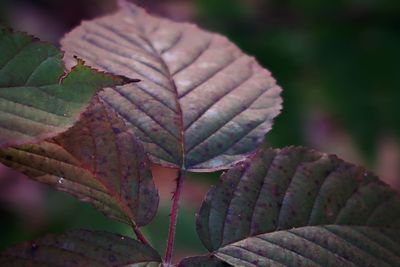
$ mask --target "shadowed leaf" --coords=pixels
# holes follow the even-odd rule
[[[33,241],[24,243],[8,249],[0,254],[0,265],[12,267],[51,267],[55,266],[74,267],[112,267],[133,266],[138,267],[142,266],[151,267],[155,267],[160,265],[161,259],[157,252],[152,248],[137,241],[123,236],[104,232],[81,230],[74,230],[58,235],[48,235]]]
[[[213,256],[192,256],[194,257],[189,257],[185,258],[179,263],[178,267],[227,267],[231,266],[231,265],[225,262],[224,262],[217,258]]]
[[[0,150],[0,161],[11,168],[21,171],[33,179],[53,186],[59,190],[67,192],[86,202],[90,203],[108,216],[128,224],[135,224],[139,226],[147,224],[154,217],[158,204],[158,194],[151,177],[150,163],[142,146],[132,133],[127,130],[123,120],[118,118],[106,105],[95,97],[88,109],[82,116],[78,123],[66,132],[55,138],[47,140],[37,144],[24,145]]]
[[[400,233],[399,229],[392,229],[371,227],[332,225],[326,225],[324,226],[309,226],[259,235],[247,238],[243,240],[223,247],[216,252],[216,256],[229,263],[235,266],[269,266],[324,267],[354,267],[358,266],[369,267],[388,267],[399,266],[400,260]]]
[[[273,118],[279,114],[281,107],[280,89],[269,72],[261,67],[255,59],[244,54],[223,36],[202,30],[191,24],[174,22],[147,14],[144,10],[134,5],[123,2],[121,9],[115,14],[83,23],[66,36],[62,41],[63,48],[67,51],[65,60],[69,65],[73,55],[78,55],[97,68],[129,77],[139,77],[143,82],[105,90],[99,96],[114,108],[128,123],[145,144],[146,149],[154,161],[170,167],[178,167],[193,171],[209,171],[226,168],[234,162],[242,160],[245,154],[255,149],[263,140],[265,133],[270,130]]]
[[[64,65],[62,61],[62,53],[52,45],[44,43],[26,34],[12,31],[0,25],[0,148],[17,144],[36,142],[55,135],[72,126],[95,93],[100,89],[104,87],[125,84],[134,80],[99,72],[84,65],[83,60],[78,60],[78,64],[72,68],[70,72],[64,74]]]
[[[357,255],[360,259],[355,266],[391,266],[400,260],[399,238],[395,236],[400,234],[400,196],[384,184],[376,177],[362,168],[345,162],[332,155],[328,155],[304,148],[289,147],[281,150],[263,147],[255,155],[234,167],[222,175],[220,183],[208,192],[197,219],[197,231],[205,246],[218,257],[236,266],[312,266],[353,266],[347,255]],[[376,236],[376,240],[369,242],[360,233],[361,231],[367,236]],[[310,236],[311,240],[302,240],[296,233]],[[396,238],[391,241],[384,241],[387,237],[385,233]],[[371,252],[379,249],[383,254],[375,254]],[[336,246],[343,247],[343,251],[336,251]],[[383,259],[378,255],[387,255]]]

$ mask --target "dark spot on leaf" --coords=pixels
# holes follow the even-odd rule
[[[108,256],[109,262],[115,262],[117,260],[115,256],[112,254],[111,254]]]
[[[112,129],[112,131],[116,134],[122,133],[120,132],[122,131],[118,128],[113,126]]]
[[[144,168],[148,167],[147,166],[146,162],[142,161],[141,163],[140,161],[140,168],[144,169]]]
[[[147,188],[146,187],[143,191],[144,196],[145,195],[149,195],[150,193],[149,189]]]

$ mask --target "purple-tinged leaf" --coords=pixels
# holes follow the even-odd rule
[[[281,107],[280,88],[276,83],[270,72],[260,66],[253,57],[247,56],[223,36],[202,30],[195,26],[187,23],[178,23],[150,15],[137,6],[122,1],[122,7],[115,14],[83,23],[67,35],[62,41],[62,47],[67,51],[65,59],[68,65],[74,55],[81,57],[95,67],[117,74],[142,79],[141,83],[105,89],[99,96],[114,108],[128,123],[130,127],[145,144],[146,149],[156,163],[192,171],[211,171],[225,168],[242,159],[262,142],[266,133],[271,129],[273,118],[279,114]]]
[[[215,256],[235,266],[266,266],[283,267],[287,266],[304,267],[355,267],[359,266],[368,267],[390,267],[399,266],[400,260],[400,229],[356,226],[330,225],[323,226],[308,226],[258,235],[249,237],[240,241],[222,247],[216,251]]]
[[[135,266],[158,267],[161,263],[161,258],[154,249],[135,240],[119,235],[104,232],[83,230],[75,230],[57,235],[51,234],[33,241],[27,242],[8,249],[0,254],[0,266],[15,267],[59,267],[110,267]]]
[[[150,163],[141,144],[126,127],[123,121],[103,103],[95,97],[87,111],[82,116],[78,123],[58,137],[36,144],[24,145],[0,150],[0,162],[14,169],[21,171],[33,179],[53,186],[59,190],[67,192],[86,202],[90,203],[108,216],[128,224],[140,226],[147,224],[154,217],[158,204],[158,194],[152,179],[150,168]]]
[[[240,163],[222,175],[220,183],[208,192],[197,219],[197,231],[203,243],[213,255],[235,266],[396,266],[400,261],[400,196],[371,173],[362,168],[343,161],[333,155],[324,154],[305,148],[292,147],[281,149],[270,149],[265,146],[250,158]]]

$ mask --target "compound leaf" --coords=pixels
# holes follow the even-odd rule
[[[64,65],[62,59],[62,53],[52,45],[41,42],[35,38],[19,32],[14,32],[0,25],[0,147],[4,147],[19,144],[36,142],[64,131],[73,125],[92,97],[98,90],[104,87],[125,84],[134,80],[118,76],[114,76],[99,72],[84,65],[83,60],[78,60],[78,64],[72,68],[70,72],[64,74]]]
[[[191,24],[174,22],[150,15],[137,6],[121,1],[123,7],[115,14],[83,23],[67,35],[62,41],[63,48],[67,51],[65,59],[68,65],[74,55],[81,57],[97,68],[129,77],[137,77],[141,79],[141,83],[106,89],[99,96],[108,103],[124,118],[142,141],[155,162],[192,171],[209,171],[226,168],[234,162],[244,159],[244,155],[254,150],[263,140],[265,135],[271,128],[273,118],[279,114],[281,107],[280,88],[267,70],[262,68],[255,59],[244,54],[223,36],[202,30]]]
[[[158,194],[151,176],[150,163],[141,144],[126,127],[123,121],[104,104],[98,98],[94,98],[88,109],[74,126],[64,133],[54,138],[35,144],[23,145],[0,150],[0,162],[14,169],[21,171],[33,179],[53,186],[59,190],[67,192],[86,202],[90,203],[108,216],[128,224],[132,224],[140,226],[148,223],[154,217],[158,204]]]
[[[124,266],[128,267],[142,267],[140,266],[153,267],[160,266],[161,262],[161,258],[154,249],[135,240],[119,235],[99,231],[77,230],[73,230],[65,233],[57,235],[51,234],[33,241],[27,242],[8,249],[0,254],[0,265],[14,267],[48,267],[52,266],[75,267],[120,267]]]

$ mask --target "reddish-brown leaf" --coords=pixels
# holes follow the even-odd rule
[[[35,180],[54,186],[59,190],[64,191],[76,196],[80,199],[92,204],[108,216],[129,224],[135,224],[139,226],[147,224],[154,217],[158,204],[158,194],[151,176],[150,163],[141,144],[126,127],[123,121],[101,101],[95,97],[88,110],[82,116],[80,121],[65,133],[55,138],[40,143],[20,146],[0,150],[0,161],[6,165],[22,172]]]

